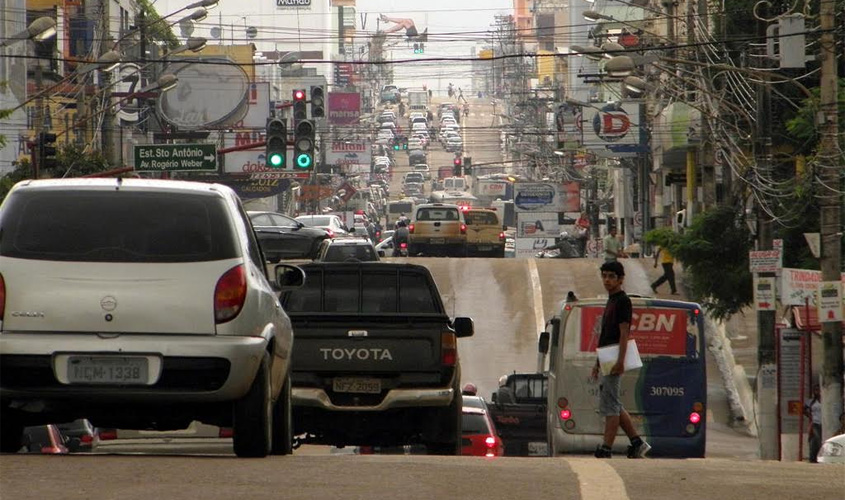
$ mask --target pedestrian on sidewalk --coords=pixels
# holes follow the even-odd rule
[[[620,397],[621,377],[624,372],[624,362],[632,319],[632,304],[630,299],[622,288],[625,274],[624,267],[619,261],[609,261],[600,267],[602,283],[608,294],[608,299],[603,313],[598,347],[602,347],[617,344],[619,348],[617,361],[607,375],[601,374],[599,397],[599,413],[605,417],[603,444],[596,448],[595,458],[611,458],[613,445],[620,425],[630,441],[627,454],[628,458],[644,458],[652,447],[638,435],[628,412],[622,406]],[[590,376],[594,381],[600,375],[600,365],[597,359]]]
[[[677,292],[674,269],[674,258],[667,248],[658,247],[658,251],[655,253],[654,260],[654,268],[657,268],[658,260],[661,264],[663,269],[663,275],[651,284],[651,289],[656,295],[658,292],[657,288],[662,284],[667,281],[669,282],[671,293],[673,295],[677,295]]]
[[[804,415],[809,418],[811,423],[808,434],[809,459],[810,463],[817,463],[817,456],[820,450],[822,442],[822,406],[820,400],[820,385],[817,383],[812,386],[813,397],[808,399],[805,403],[804,408]]]
[[[627,256],[622,247],[622,242],[617,237],[617,230],[615,226],[611,226],[608,234],[603,238],[604,256],[605,262],[617,261],[618,258]]]

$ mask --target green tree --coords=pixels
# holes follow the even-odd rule
[[[726,206],[712,209],[696,217],[682,235],[666,227],[646,232],[645,238],[647,242],[665,247],[681,262],[685,271],[685,282],[693,299],[707,307],[713,316],[719,319],[726,319],[751,304],[753,297],[752,276],[749,269],[748,253],[753,247],[753,237],[746,224],[744,210]]]

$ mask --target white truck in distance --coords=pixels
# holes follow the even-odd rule
[[[426,111],[428,108],[428,93],[425,91],[409,91],[408,94],[409,110],[419,110]]]

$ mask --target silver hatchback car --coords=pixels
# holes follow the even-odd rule
[[[290,362],[293,338],[291,324],[278,299],[279,284],[271,285],[253,228],[234,191],[222,185],[172,181],[131,179],[67,179],[24,181],[13,187],[0,209],[0,365],[0,452],[15,452],[21,447],[23,427],[86,418],[97,427],[168,430],[187,428],[192,420],[233,429],[233,447],[237,456],[250,457],[292,453]],[[302,283],[302,271],[282,264],[275,271],[294,287]]]

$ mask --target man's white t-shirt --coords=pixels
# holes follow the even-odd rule
[[[809,408],[812,424],[816,424],[821,425],[822,421],[822,406],[819,400],[813,399],[808,399],[805,403],[805,408]]]

